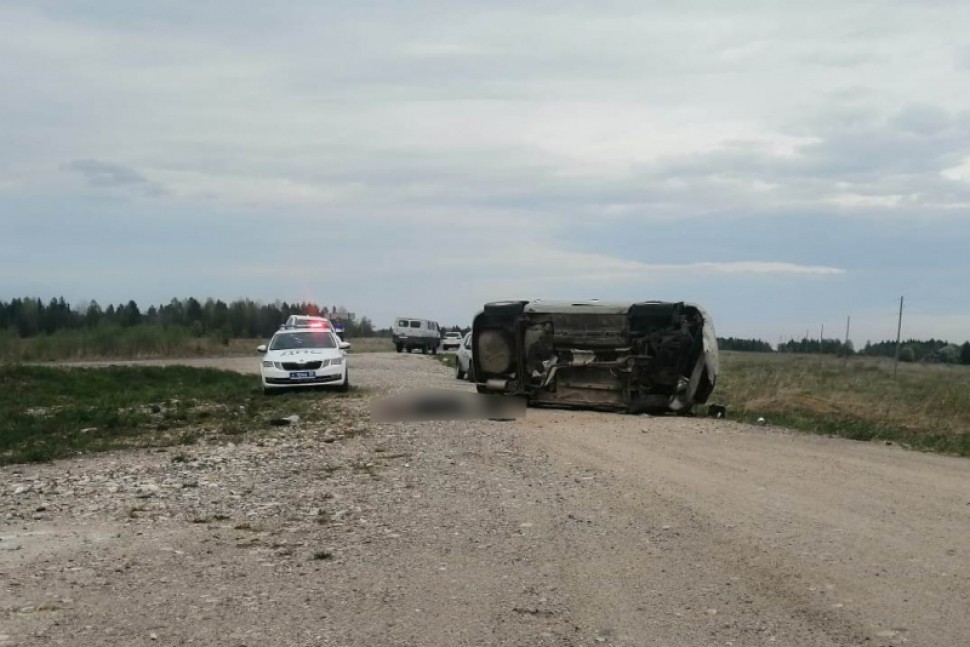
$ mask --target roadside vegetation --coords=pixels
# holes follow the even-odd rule
[[[448,367],[453,369],[456,367],[457,359],[456,355],[453,353],[446,353],[440,352],[434,356],[438,361]]]
[[[111,359],[146,359],[254,355],[256,346],[267,342],[269,338],[242,338],[223,340],[211,337],[194,337],[184,328],[164,328],[160,326],[141,325],[130,328],[115,326],[100,326],[93,329],[66,330],[24,338],[0,331],[0,362],[28,362],[73,361]],[[394,348],[390,338],[349,338],[352,344],[351,353],[372,352],[392,352]]]
[[[344,395],[315,391],[288,392],[272,397],[262,396],[257,377],[233,372],[177,366],[158,367],[57,368],[40,366],[0,365],[0,464],[47,461],[83,453],[130,447],[160,447],[196,443],[202,438],[215,439],[268,429],[273,419],[296,414],[307,421],[325,421],[335,414]]]
[[[352,345],[348,352],[352,354],[357,353],[382,352],[394,352],[395,348],[391,338],[387,337],[363,337],[359,338],[346,338]]]
[[[226,303],[220,300],[188,298],[142,309],[133,301],[104,308],[94,301],[72,307],[62,298],[46,302],[35,298],[17,298],[8,302],[0,301],[0,362],[27,362],[116,359],[176,358],[198,356],[244,355],[254,352],[255,346],[268,340],[290,314],[312,314],[325,316],[344,325],[346,338],[354,344],[353,352],[393,351],[389,329],[378,330],[366,316],[359,317],[340,306],[321,306],[312,302],[290,303],[278,301],[266,304],[246,299]]]
[[[875,357],[840,358],[823,355],[723,352],[721,373],[712,401],[728,405],[730,417],[748,422],[764,417],[768,423],[814,433],[829,434],[860,440],[886,440],[919,449],[970,456],[970,368],[961,365],[900,363],[894,380],[892,360]]]
[[[223,340],[212,337],[195,337],[185,328],[145,325],[129,328],[105,324],[92,329],[60,330],[54,333],[25,338],[0,330],[0,362],[34,362],[109,359],[136,359],[242,355],[254,353],[257,345],[267,340],[261,339],[239,339]]]
[[[839,436],[857,440],[894,442],[915,449],[970,456],[970,367],[935,363],[899,363],[897,377],[893,378],[893,361],[887,358],[858,356],[841,358],[825,355],[723,351],[721,355],[721,373],[711,403],[727,404],[729,418],[752,423],[763,417],[768,424],[811,433]],[[454,369],[454,354],[439,354],[435,359]]]

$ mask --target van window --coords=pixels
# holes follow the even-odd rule
[[[407,327],[408,325],[408,321],[403,319],[398,321],[398,326],[401,327]]]
[[[419,321],[411,321],[410,323],[410,327],[413,328],[419,328],[421,324],[421,322]]]

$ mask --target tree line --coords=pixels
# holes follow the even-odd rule
[[[146,326],[163,329],[195,338],[210,337],[219,339],[226,343],[233,338],[265,338],[271,336],[290,315],[311,314],[342,321],[348,337],[390,336],[390,328],[376,328],[367,316],[359,317],[335,305],[329,307],[307,301],[262,303],[247,298],[227,302],[210,298],[201,301],[193,297],[170,300],[167,304],[150,305],[145,311],[133,300],[103,307],[95,301],[72,307],[61,297],[45,302],[38,298],[26,297],[0,302],[0,334],[24,339],[67,331],[108,331]],[[895,357],[896,346],[895,340],[869,342],[857,353],[851,344],[838,339],[803,339],[780,343],[776,352]],[[933,362],[970,364],[970,341],[959,345],[936,339],[923,340],[909,339],[901,344],[900,360],[906,362]],[[718,345],[721,350],[751,352],[775,352],[768,342],[758,339],[718,337]],[[468,332],[468,327],[442,326],[442,332],[449,330]]]
[[[54,334],[63,330],[89,330],[101,327],[130,328],[145,325],[167,328],[184,328],[194,337],[214,336],[222,339],[264,337],[270,337],[290,315],[299,314],[319,315],[344,322],[347,336],[361,337],[377,335],[373,323],[366,316],[358,317],[341,307],[333,306],[329,307],[310,302],[293,302],[277,301],[266,305],[246,298],[227,302],[210,298],[203,301],[192,297],[185,299],[172,299],[168,304],[150,305],[144,312],[134,300],[104,307],[94,301],[75,307],[70,306],[63,297],[52,299],[46,303],[39,298],[15,298],[8,302],[0,301],[0,330],[24,338]]]
[[[758,339],[747,339],[731,337],[725,338],[717,337],[718,349],[730,351],[757,352],[774,352],[771,346],[768,342]]]
[[[868,340],[862,350],[856,351],[851,341],[847,342],[839,339],[811,339],[792,340],[779,344],[775,351],[768,342],[756,339],[722,338],[718,337],[718,345],[721,350],[752,352],[771,352],[813,354],[826,354],[840,356],[853,355],[895,358],[896,344],[895,339],[874,343]],[[961,346],[947,341],[934,339],[924,340],[909,339],[900,343],[900,362],[929,362],[970,365],[970,342],[964,342]]]
[[[787,342],[779,344],[778,348],[778,352],[792,353],[825,354],[830,354],[839,356],[852,355],[855,353],[853,345],[851,341],[845,342],[839,339],[814,339],[804,338],[800,340],[790,340]]]
[[[970,342],[965,342],[961,345],[954,344],[947,341],[934,339],[926,340],[909,339],[900,343],[900,361],[909,362],[925,362],[956,363],[970,365]],[[874,356],[895,357],[896,347],[896,342],[887,340],[875,343],[867,342],[860,354],[868,356]]]

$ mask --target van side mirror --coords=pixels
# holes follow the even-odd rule
[[[266,353],[267,351],[267,346],[264,344],[262,344],[258,346],[257,345],[256,350],[260,353]]]

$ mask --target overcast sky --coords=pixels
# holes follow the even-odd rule
[[[825,330],[839,336],[851,314],[855,343],[894,337],[898,298],[907,296],[903,336],[970,339],[970,3],[964,2],[554,2],[263,2],[216,0],[181,2],[4,0],[0,16],[0,300],[26,295],[149,305],[179,297],[308,300],[345,305],[385,326],[398,313],[466,325],[484,301],[513,298],[675,299],[702,302],[714,316],[719,334],[777,340]]]

